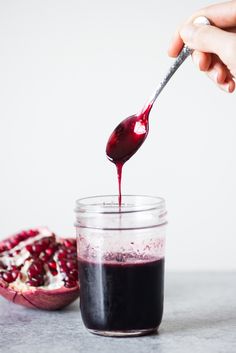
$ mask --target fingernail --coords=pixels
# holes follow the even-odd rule
[[[234,80],[230,80],[229,85],[228,83],[229,88],[228,86],[228,92],[231,93],[235,90],[235,84]]]
[[[223,85],[222,87],[225,92],[229,93],[230,91],[229,84],[225,84],[227,85]]]
[[[193,22],[194,24],[203,25],[210,25],[210,22],[207,17],[203,16],[200,16],[196,18],[195,19]]]
[[[224,83],[226,84],[220,84],[219,87],[226,92],[229,93],[231,92],[230,84],[228,83]]]

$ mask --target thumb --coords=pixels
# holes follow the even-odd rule
[[[236,51],[236,34],[228,32],[216,27],[210,25],[204,26],[206,25],[187,24],[182,27],[180,31],[180,35],[184,42],[188,46],[192,49],[208,53],[213,53],[219,56],[226,65],[232,63],[232,56],[234,59]]]

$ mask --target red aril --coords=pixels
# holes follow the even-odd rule
[[[75,239],[57,239],[54,233],[45,228],[38,228],[18,233],[1,242],[0,243],[0,294],[10,301],[27,307],[40,309],[53,310],[62,308],[74,301],[79,295],[78,272],[76,248],[76,243]]]

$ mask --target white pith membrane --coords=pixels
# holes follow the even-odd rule
[[[35,291],[39,289],[53,290],[61,288],[64,286],[64,282],[65,274],[60,272],[60,268],[57,261],[58,261],[57,254],[52,255],[52,260],[56,261],[57,269],[57,275],[53,276],[47,265],[48,264],[44,264],[45,273],[44,278],[44,285],[36,287],[30,285],[26,283],[29,279],[27,272],[31,264],[35,261],[33,258],[27,261],[25,260],[32,255],[25,249],[26,245],[31,244],[46,237],[56,237],[46,228],[38,228],[39,234],[35,236],[22,241],[16,246],[9,250],[0,253],[0,261],[10,269],[13,266],[19,266],[26,262],[23,266],[19,271],[19,275],[15,281],[8,284],[8,288],[19,291],[25,291],[29,290],[31,291]],[[19,254],[15,254],[16,250],[20,250]],[[9,257],[9,254],[13,254],[14,257]]]

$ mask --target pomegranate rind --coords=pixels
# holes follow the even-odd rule
[[[0,281],[0,293],[3,297],[12,302],[29,308],[35,308],[45,310],[57,310],[67,306],[76,300],[79,296],[79,287],[69,288],[63,288],[52,290],[46,290],[39,288],[26,291],[22,292],[18,292],[14,290]]]

